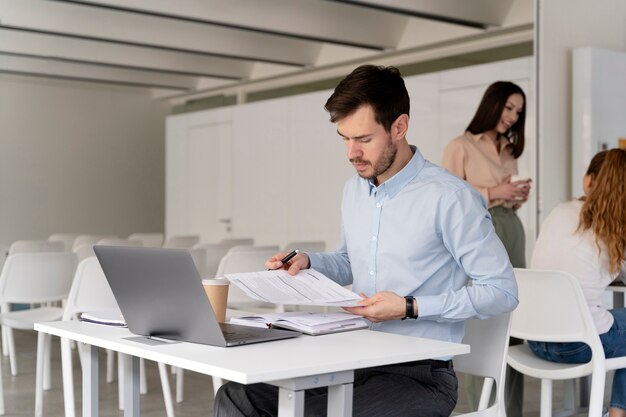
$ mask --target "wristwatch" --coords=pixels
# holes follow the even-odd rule
[[[412,319],[416,319],[418,318],[418,314],[414,311],[414,302],[415,298],[412,296],[405,296],[406,304],[405,317],[401,319],[404,320],[408,318]]]

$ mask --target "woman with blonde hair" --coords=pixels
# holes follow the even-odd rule
[[[582,183],[587,197],[560,204],[550,213],[543,224],[536,243],[531,263],[532,268],[566,271],[578,279],[581,285],[607,358],[626,356],[626,308],[608,310],[603,307],[602,297],[608,285],[616,279],[623,279],[626,272],[626,150],[614,149],[597,154],[593,159]],[[565,343],[528,341],[529,346],[537,356],[550,361],[565,363],[585,363],[591,361],[591,351],[588,345],[581,342]],[[608,417],[626,417],[626,368],[615,371]]]

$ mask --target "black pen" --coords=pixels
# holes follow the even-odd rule
[[[281,258],[281,263],[284,265],[299,253],[300,251],[299,249],[295,249],[287,255],[282,259]]]

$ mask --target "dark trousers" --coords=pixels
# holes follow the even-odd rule
[[[356,370],[353,393],[353,417],[430,417],[449,416],[456,405],[457,397],[457,378],[450,362],[434,361],[419,361],[417,362]],[[278,413],[278,388],[267,384],[258,384],[246,385],[230,382],[221,387],[216,396],[214,406],[214,416],[219,417],[275,417]],[[327,406],[327,387],[305,391],[305,417],[326,416]]]

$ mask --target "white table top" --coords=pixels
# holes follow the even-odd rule
[[[140,357],[245,384],[272,381],[405,362],[469,353],[469,345],[417,338],[367,330],[362,330],[319,336],[302,336],[290,339],[225,348],[182,342],[151,345],[127,339],[139,337],[127,329],[75,321],[36,323],[35,330]]]

